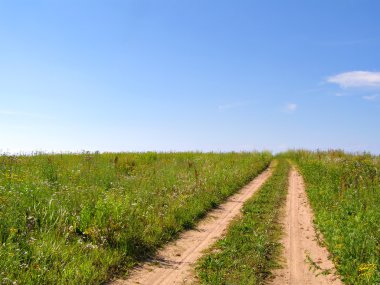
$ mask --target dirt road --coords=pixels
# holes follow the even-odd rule
[[[303,180],[299,173],[293,168],[290,173],[289,180],[289,192],[287,197],[286,210],[283,223],[284,223],[285,233],[282,241],[284,246],[284,268],[274,272],[275,279],[270,283],[273,285],[281,285],[290,284],[292,285],[341,284],[343,283],[336,277],[333,263],[328,258],[329,254],[326,248],[322,247],[318,244],[315,230],[313,224],[313,214],[308,201],[306,194]]]
[[[263,184],[271,174],[271,170],[269,168],[237,193],[229,198],[226,202],[216,209],[211,211],[198,225],[194,230],[190,230],[185,232],[180,235],[179,239],[168,245],[158,252],[157,256],[152,260],[135,269],[127,280],[117,280],[112,283],[113,285],[130,284],[147,284],[151,285],[158,284],[189,284],[194,282],[193,264],[201,257],[203,251],[212,245],[218,239],[222,236],[231,221],[239,214],[244,202],[252,196]]]

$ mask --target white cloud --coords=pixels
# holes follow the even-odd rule
[[[234,102],[236,103],[227,104],[219,105],[218,107],[219,111],[223,111],[226,110],[240,107],[246,105],[244,102]]]
[[[285,108],[285,112],[290,113],[294,113],[297,109],[298,108],[297,104],[291,103],[287,103],[289,104],[286,104]]]
[[[338,40],[322,41],[316,42],[316,44],[324,46],[349,46],[366,44],[371,42],[373,40],[369,38],[368,39],[344,40]]]
[[[24,112],[9,110],[0,110],[0,115],[7,116],[27,117],[32,118],[49,119],[51,119],[51,117],[41,114],[32,113]]]
[[[368,101],[373,101],[380,95],[375,94],[377,95],[366,95],[362,97],[364,99]]]
[[[351,72],[346,72],[331,76],[327,78],[327,82],[332,83],[338,84],[339,86],[343,88],[362,87],[380,87],[380,72],[358,71],[353,71]]]

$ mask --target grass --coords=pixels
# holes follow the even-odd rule
[[[115,274],[119,274],[150,254],[182,230],[190,227],[210,209],[216,206],[266,168],[272,158],[269,153],[230,153],[222,154],[206,153],[130,153],[110,154],[85,153],[81,154],[60,154],[56,155],[38,154],[31,156],[0,156],[0,284],[98,284],[108,279]]]
[[[323,233],[325,242],[333,258],[335,264],[345,284],[380,284],[380,158],[368,154],[356,155],[346,154],[340,151],[318,152],[296,151],[285,155],[296,162],[305,179],[309,199],[315,214],[315,222],[318,230]]]
[[[280,239],[282,228],[278,221],[281,210],[285,202],[286,198],[288,183],[288,175],[290,167],[289,163],[285,159],[280,159],[274,170],[273,174],[257,193],[248,201],[244,205],[242,218],[233,222],[229,228],[226,236],[215,244],[209,253],[204,256],[198,263],[197,270],[201,283],[208,284],[264,284],[270,275],[271,270],[278,267],[276,260],[281,251]]]

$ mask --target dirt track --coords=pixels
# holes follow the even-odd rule
[[[285,234],[283,238],[284,252],[284,268],[274,272],[275,278],[271,283],[273,285],[282,285],[289,284],[294,285],[343,284],[335,274],[334,264],[328,258],[329,254],[326,248],[322,247],[318,244],[315,230],[313,226],[313,214],[307,199],[303,180],[297,171],[293,168],[290,173],[289,180],[289,188],[284,219]]]
[[[113,285],[130,284],[147,284],[151,285],[158,284],[190,284],[194,282],[193,264],[201,257],[203,251],[212,245],[218,239],[222,236],[232,219],[239,215],[243,203],[253,195],[263,184],[271,174],[271,170],[268,169],[237,193],[231,197],[223,204],[219,208],[212,211],[199,223],[196,229],[187,231],[181,234],[179,239],[169,244],[162,249],[153,260],[144,264],[132,272],[129,279],[125,280],[117,280],[112,283]]]

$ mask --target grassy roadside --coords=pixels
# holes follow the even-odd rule
[[[86,153],[54,155],[40,154],[30,156],[0,156],[0,284],[99,284],[116,272],[124,272],[142,258],[172,238],[180,231],[191,226],[208,210],[217,205],[261,172],[269,164],[272,157],[270,153],[129,153],[109,154]]]
[[[288,185],[288,175],[290,168],[289,162],[281,158],[274,170],[273,174],[256,195],[249,200],[244,206],[243,211],[243,217],[232,223],[225,238],[217,242],[209,254],[206,254],[198,263],[197,272],[202,284],[263,284],[269,275],[271,270],[277,266],[275,259],[280,253],[281,247],[279,242],[282,230],[278,220],[283,204],[285,203]]]
[[[298,166],[305,180],[308,197],[314,212],[317,229],[323,233],[326,245],[333,258],[335,265],[345,284],[358,284],[363,285],[380,284],[380,171],[380,158],[369,154],[357,155],[347,154],[340,151],[317,152],[301,151],[288,152],[285,156],[291,158]]]

